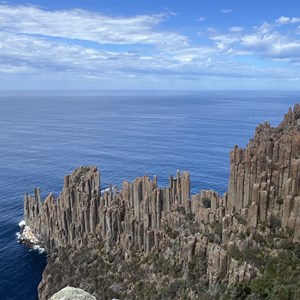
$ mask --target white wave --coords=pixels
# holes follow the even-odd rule
[[[38,245],[35,245],[31,248],[35,251],[38,251],[39,255],[40,254],[44,253],[45,249],[42,247]]]
[[[19,240],[21,236],[22,235],[18,232],[17,231],[16,236],[17,240]]]
[[[30,227],[26,225],[23,230],[23,233],[24,235],[30,233],[31,232]]]
[[[20,221],[18,225],[21,226],[19,227],[25,226],[25,220],[21,220],[23,221]]]
[[[104,192],[108,192],[110,189],[110,187],[107,188],[102,190],[101,189],[101,194],[104,194]]]

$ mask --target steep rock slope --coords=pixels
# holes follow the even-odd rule
[[[278,127],[274,128],[267,123],[260,125],[256,128],[255,136],[250,141],[246,149],[241,149],[236,146],[230,155],[231,162],[229,188],[227,199],[227,210],[233,212],[240,212],[248,223],[254,226],[261,222],[278,220],[284,230],[289,230],[294,232],[294,241],[300,241],[300,177],[300,136],[299,132],[300,124],[300,106],[296,105],[293,112],[290,108],[289,111],[285,116],[283,121]]]
[[[230,153],[230,175],[228,192],[222,198],[214,192],[204,190],[195,195],[190,196],[190,176],[188,172],[177,173],[176,177],[170,176],[168,187],[158,188],[157,178],[140,177],[131,182],[125,181],[120,190],[112,186],[101,195],[100,175],[96,167],[80,167],[65,178],[63,191],[57,200],[50,194],[45,201],[41,202],[39,189],[35,189],[33,196],[24,195],[24,212],[25,222],[40,241],[44,242],[49,258],[39,289],[40,299],[46,299],[66,285],[77,286],[93,294],[99,299],[109,299],[116,297],[123,299],[204,299],[210,297],[236,299],[250,297],[257,299],[253,293],[259,294],[259,287],[245,284],[244,282],[256,283],[255,278],[262,278],[269,271],[262,266],[269,263],[268,258],[275,259],[287,251],[292,255],[296,254],[294,261],[298,269],[298,255],[294,245],[299,242],[300,226],[300,192],[299,188],[300,168],[300,108],[297,104],[293,110],[289,110],[281,124],[275,128],[266,123],[258,126],[246,149],[240,149],[236,146]],[[297,291],[293,291],[288,299],[292,299]]]

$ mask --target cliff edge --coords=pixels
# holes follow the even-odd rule
[[[228,191],[222,197],[212,190],[203,190],[194,195],[190,195],[190,176],[188,172],[177,172],[176,177],[170,176],[168,187],[158,187],[157,178],[139,177],[132,182],[125,181],[120,189],[113,186],[101,194],[100,174],[96,167],[81,167],[65,177],[63,190],[57,199],[51,194],[42,202],[39,189],[34,189],[34,196],[24,195],[24,213],[25,223],[34,235],[45,247],[49,257],[39,289],[39,299],[47,299],[66,285],[80,287],[100,299],[207,299],[260,299],[264,292],[271,299],[284,299],[281,295],[288,295],[289,299],[294,299],[300,290],[293,287],[292,283],[299,278],[300,254],[300,105],[295,105],[294,110],[290,109],[278,127],[271,127],[269,123],[260,124],[256,129],[255,134],[245,149],[234,147],[230,154],[230,174]],[[291,278],[289,285],[278,281],[281,272],[287,272]],[[278,269],[273,266],[279,262],[285,265]]]

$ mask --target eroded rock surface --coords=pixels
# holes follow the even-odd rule
[[[49,258],[39,289],[40,299],[47,299],[64,286],[69,285],[80,287],[94,295],[99,299],[110,299],[114,297],[122,299],[201,299],[209,295],[216,295],[221,286],[234,286],[262,275],[263,256],[278,257],[279,245],[286,241],[297,243],[300,237],[300,106],[296,105],[294,110],[289,110],[281,124],[275,128],[266,123],[258,126],[246,149],[240,149],[236,145],[230,154],[230,175],[228,192],[222,197],[212,190],[203,190],[195,195],[190,195],[190,176],[188,172],[177,172],[176,177],[170,176],[168,187],[159,188],[156,177],[152,178],[145,176],[136,178],[133,182],[124,181],[120,190],[112,186],[101,195],[100,174],[96,167],[80,167],[71,174],[65,177],[63,190],[58,199],[51,194],[42,202],[39,189],[34,189],[34,196],[24,195],[24,216],[26,225],[30,227],[38,239],[44,242]]]
[[[61,290],[53,295],[50,299],[51,300],[96,300],[96,298],[88,293],[82,290],[82,289],[70,287],[66,287]]]
[[[295,242],[299,242],[300,216],[300,137],[299,129],[300,127],[300,105],[295,105],[293,112],[291,108],[279,126],[274,128],[267,123],[260,125],[256,128],[255,135],[250,141],[246,149],[241,149],[236,146],[230,154],[231,166],[230,171],[229,187],[226,206],[227,211],[243,213],[245,221],[254,226],[261,222],[276,223],[277,227],[282,227],[285,231],[289,230],[293,232],[293,237]]]

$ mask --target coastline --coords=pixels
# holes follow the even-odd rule
[[[290,110],[278,128],[273,128],[267,123],[258,126],[254,137],[245,150],[236,147],[231,152],[231,173],[228,193],[221,198],[212,191],[204,191],[190,197],[190,177],[188,172],[178,173],[174,179],[171,175],[168,189],[157,188],[157,178],[150,179],[146,176],[138,178],[132,183],[125,181],[120,192],[112,188],[101,196],[100,190],[100,176],[96,167],[82,167],[75,170],[73,174],[65,177],[63,192],[57,200],[50,194],[43,204],[40,199],[39,190],[35,189],[35,197],[25,196],[25,222],[43,230],[39,233],[45,240],[45,245],[51,255],[58,257],[66,254],[62,248],[71,247],[73,252],[80,254],[86,246],[101,249],[101,255],[105,257],[112,254],[116,257],[121,256],[127,262],[134,262],[133,248],[139,253],[139,260],[148,259],[159,250],[170,251],[165,257],[160,257],[162,264],[166,258],[173,267],[178,263],[170,256],[178,239],[183,241],[174,256],[181,257],[187,265],[198,256],[206,261],[202,285],[208,284],[208,293],[212,290],[221,278],[231,286],[253,279],[260,274],[259,267],[248,258],[240,265],[237,261],[237,257],[244,247],[255,249],[275,234],[286,236],[293,244],[299,240],[298,222],[294,221],[294,232],[287,231],[295,217],[295,212],[285,211],[291,209],[287,204],[291,201],[298,202],[297,197],[290,197],[289,193],[296,193],[295,186],[289,184],[298,177],[297,161],[292,160],[297,156],[299,131],[298,127],[299,106],[295,106],[294,111]],[[258,177],[252,172],[251,163],[263,173],[268,166],[265,162],[270,150],[270,145],[280,150],[289,145],[289,141],[297,143],[291,148],[290,169],[295,171],[282,172],[283,183],[270,185],[265,174]],[[50,286],[46,279],[50,270],[56,263],[46,267],[46,274],[40,287],[41,299],[47,298]],[[273,165],[272,172],[273,176],[282,176],[277,171],[276,160],[281,161],[281,153],[270,161]],[[254,181],[245,181],[237,166],[244,168],[244,173],[249,171]],[[241,185],[253,187],[252,194],[239,193]],[[56,219],[61,231],[54,231],[48,220]],[[197,292],[190,286],[188,295],[196,299]],[[122,287],[119,291],[112,289],[114,294],[129,292]],[[266,222],[271,222],[267,230],[260,227]],[[277,194],[283,196],[283,202],[279,203]],[[89,290],[98,294],[90,285]],[[265,152],[261,152],[261,142],[263,146]],[[274,204],[270,205],[270,199],[274,199]],[[185,248],[189,256],[182,253]],[[150,259],[151,265],[156,262]],[[285,141],[283,146],[279,141]],[[281,214],[281,220],[276,220]],[[73,263],[78,262],[74,257]],[[140,262],[141,266],[148,266]],[[115,265],[110,261],[111,267]],[[249,167],[246,162],[251,162]]]

